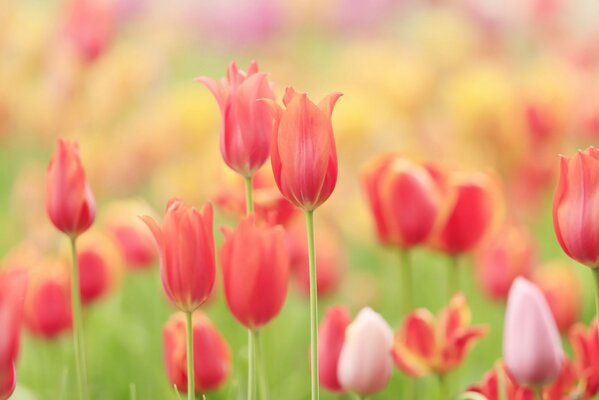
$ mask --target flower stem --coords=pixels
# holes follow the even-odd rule
[[[402,305],[404,309],[404,316],[410,313],[414,307],[413,290],[412,269],[409,251],[405,249],[401,249],[400,252],[401,266],[400,264],[401,276],[401,290],[403,298]]]
[[[186,337],[187,341],[187,380],[188,386],[187,390],[188,396],[188,400],[195,400],[195,381],[194,362],[193,335],[192,312],[186,312],[186,323],[187,333]]]
[[[265,366],[264,361],[264,354],[262,351],[262,338],[259,334],[259,331],[255,331],[256,340],[255,341],[255,350],[257,367],[258,383],[259,392],[261,400],[268,400],[269,396],[268,386]]]
[[[535,399],[542,400],[543,400],[543,391],[541,386],[538,386],[534,388],[535,395]]]
[[[87,373],[86,368],[82,320],[81,297],[80,293],[79,276],[78,259],[76,247],[76,238],[72,237],[70,242],[71,244],[72,266],[71,275],[71,301],[73,320],[74,348],[75,352],[75,360],[78,384],[79,396],[81,400],[90,398],[87,385]]]
[[[437,376],[438,376],[439,384],[439,400],[447,400],[449,399],[448,390],[448,384],[446,375],[443,373],[438,373]]]
[[[459,257],[456,255],[450,255],[450,267],[449,276],[448,283],[449,281],[448,293],[449,301],[457,293],[460,291],[460,270]]]
[[[253,211],[254,206],[253,201],[253,193],[252,178],[251,176],[249,177],[245,177],[245,182],[246,204],[246,215],[250,215]]]
[[[311,362],[311,400],[319,400],[318,344],[318,309],[317,288],[315,252],[314,227],[313,210],[307,210],[305,213],[306,218],[308,242],[309,264],[310,299],[310,316]]]
[[[593,274],[595,279],[594,278],[595,286],[595,295],[596,313],[596,317],[599,321],[599,267],[597,267],[592,269]]]
[[[501,365],[497,365],[496,368],[497,381],[498,389],[498,394],[499,400],[507,400],[506,393],[505,381],[505,377],[502,366]]]
[[[256,348],[257,332],[250,329],[248,329],[248,389],[247,400],[256,400]]]

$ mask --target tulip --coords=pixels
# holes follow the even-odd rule
[[[391,375],[392,369],[391,351],[393,344],[393,331],[382,316],[369,308],[364,308],[346,330],[345,339],[339,357],[337,374],[339,382],[344,390],[353,392],[365,396],[378,392],[385,387]]]
[[[16,386],[16,373],[14,363],[12,363],[6,368],[0,369],[0,400],[8,400],[13,393]]]
[[[599,324],[595,318],[588,328],[581,324],[577,324],[573,326],[570,332],[570,340],[575,356],[574,367],[578,376],[581,377],[582,384],[581,389],[585,399],[592,399],[599,391]]]
[[[24,304],[24,324],[32,334],[47,339],[54,339],[59,335],[70,330],[73,325],[69,283],[70,280],[66,266],[57,260],[46,260],[40,267],[30,274],[30,280]]]
[[[90,304],[107,294],[116,284],[120,278],[122,271],[122,260],[118,249],[116,245],[108,236],[99,234],[91,234],[84,237],[77,251],[79,274],[79,287],[83,304]]]
[[[160,268],[163,287],[165,292],[174,305],[184,312],[191,313],[207,300],[213,288],[215,277],[215,254],[213,232],[213,212],[211,204],[207,203],[199,213],[195,208],[189,208],[180,200],[174,199],[168,202],[162,227],[150,216],[141,217],[152,233],[156,242],[160,255]]]
[[[250,330],[257,330],[273,319],[280,311],[285,301],[287,292],[289,268],[289,260],[284,241],[284,233],[281,227],[262,227],[256,226],[254,217],[250,216],[242,219],[235,230],[223,229],[224,241],[220,250],[220,258],[222,267],[225,296],[230,310],[237,320]]]
[[[583,301],[583,290],[582,285],[576,273],[569,265],[558,262],[551,262],[535,271],[532,280],[539,288],[543,293],[545,297],[560,332],[565,333],[578,319],[582,311]]]
[[[595,209],[597,203],[596,198],[599,194],[599,186],[596,181],[599,177],[599,150],[590,146],[587,150],[578,152],[575,156],[570,159],[562,156],[560,160],[560,169],[558,181],[553,200],[553,220],[556,236],[564,252],[573,259],[592,268],[595,283],[596,313],[599,318],[599,246],[596,239],[599,235],[599,225],[595,219],[599,209]]]
[[[475,270],[478,282],[484,293],[494,299],[506,299],[510,288],[513,282],[518,276],[529,277],[536,262],[536,252],[534,240],[525,227],[509,224],[503,227],[486,243],[477,251],[475,259]]]
[[[193,358],[194,370],[194,378],[196,391],[212,390],[222,386],[229,376],[231,371],[231,356],[229,347],[224,338],[208,318],[201,311],[195,311],[193,315],[192,329],[193,333],[194,354]],[[165,325],[163,332],[165,365],[169,383],[178,390],[184,392],[186,391],[187,373],[186,364],[187,360],[185,314],[176,312]]]
[[[200,77],[195,80],[202,83],[212,92],[221,110],[222,124],[220,140],[221,154],[226,164],[232,169],[246,178],[250,178],[268,159],[273,123],[273,117],[265,103],[256,100],[261,99],[269,99],[274,100],[274,95],[265,73],[258,71],[258,66],[256,62],[251,63],[246,74],[238,69],[233,61],[227,71],[227,78],[219,82],[206,77]]]
[[[376,225],[378,237],[383,244],[393,245],[406,249],[424,243],[433,231],[441,215],[441,191],[434,179],[426,168],[401,157],[389,154],[385,154],[372,161],[363,172],[363,184]]]
[[[78,147],[76,143],[60,139],[58,143],[58,147],[48,166],[46,190],[46,207],[48,215],[56,228],[73,238],[78,236],[91,226],[95,217],[95,202],[90,188],[86,180],[85,173],[79,157]]]
[[[213,288],[215,277],[215,253],[213,233],[213,212],[211,204],[207,203],[199,213],[195,208],[188,208],[181,200],[173,199],[168,203],[162,227],[150,216],[142,217],[154,236],[160,255],[160,268],[163,287],[165,292],[176,307],[185,312],[187,329],[187,354],[194,354],[192,334],[192,312],[207,300]],[[188,399],[193,400],[195,392],[194,370],[193,357],[187,357]]]
[[[529,389],[525,387],[519,386],[517,382],[512,378],[502,363],[498,363],[498,365],[484,375],[482,382],[476,385],[472,385],[468,390],[474,392],[482,394],[489,400],[533,400],[534,393]],[[504,398],[501,397],[501,393],[502,389],[505,396]],[[498,377],[498,373],[501,374],[501,378]],[[503,387],[499,388],[501,384]]]
[[[127,266],[134,270],[138,270],[145,269],[153,265],[157,258],[157,253],[152,234],[148,230],[144,223],[138,217],[139,214],[148,215],[152,214],[151,208],[143,202],[131,200],[111,204],[106,210],[104,214],[105,226],[114,239]]]
[[[337,371],[338,371],[339,359],[345,339],[346,329],[351,321],[348,311],[343,307],[332,307],[327,310],[319,328],[319,342],[320,344],[318,356],[319,364],[319,376],[321,385],[331,391],[340,393],[343,389],[339,381]]]
[[[318,370],[318,327],[317,285],[314,236],[314,210],[328,199],[335,187],[337,178],[337,159],[331,119],[333,108],[342,93],[334,93],[326,97],[317,105],[310,101],[305,93],[296,93],[292,88],[287,88],[283,101],[286,108],[283,110],[272,101],[266,100],[275,116],[270,155],[275,181],[283,196],[305,212],[308,240],[310,295],[311,381],[311,400],[319,400]]]
[[[505,322],[503,344],[503,354],[506,367],[518,383],[539,388],[556,380],[561,370],[564,356],[557,327],[547,303],[541,291],[534,284],[523,278],[517,278],[509,292]]]
[[[486,326],[471,325],[471,312],[466,299],[462,293],[454,295],[448,306],[439,313],[436,318],[427,309],[418,309],[409,314],[395,335],[393,350],[393,358],[398,368],[409,376],[420,377],[434,373],[443,375],[457,368],[462,362],[471,346],[479,339],[486,335],[488,330]]]

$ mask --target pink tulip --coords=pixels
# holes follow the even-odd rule
[[[340,353],[337,373],[339,382],[344,390],[363,395],[370,395],[383,389],[389,380],[392,370],[391,350],[393,346],[393,331],[382,316],[369,308],[364,308],[357,316],[354,321],[346,330],[344,343]]]
[[[503,344],[503,355],[507,369],[519,384],[535,386],[550,384],[557,379],[561,371],[564,356],[557,327],[545,298],[540,290],[534,284],[523,278],[517,278],[509,292],[505,322]]]

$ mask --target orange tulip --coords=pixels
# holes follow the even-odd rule
[[[363,174],[363,184],[375,222],[379,239],[382,243],[395,245],[405,248],[413,247],[426,241],[436,225],[441,215],[442,198],[440,189],[437,183],[426,168],[396,155],[386,154],[377,158],[368,164]]]
[[[468,390],[484,395],[489,400],[500,400],[499,378],[498,380],[498,369],[502,375],[502,379],[504,387],[505,400],[534,400],[534,392],[530,389],[519,385],[509,373],[506,369],[503,363],[499,363],[494,368],[485,374],[480,384],[472,385]]]
[[[147,224],[155,238],[160,255],[160,268],[163,287],[165,292],[176,307],[183,311],[192,312],[207,300],[213,288],[215,277],[215,253],[213,231],[213,212],[211,204],[207,203],[199,213],[195,208],[189,208],[180,200],[174,199],[168,202],[162,228],[153,218],[146,216],[142,217],[143,221]]]
[[[258,66],[256,62],[252,62],[246,74],[238,69],[233,61],[227,71],[227,78],[219,82],[206,77],[200,77],[195,80],[204,84],[212,93],[216,99],[221,110],[222,122],[222,127],[220,139],[221,153],[226,165],[245,177],[250,177],[268,160],[273,123],[273,118],[266,104],[256,100],[263,99],[269,99],[274,100],[274,95],[265,73],[258,71]]]
[[[316,209],[329,198],[335,188],[337,177],[337,160],[336,149],[331,119],[332,111],[341,93],[333,93],[326,97],[317,105],[312,102],[305,93],[298,93],[288,87],[282,101],[287,109],[283,110],[270,101],[275,117],[275,122],[270,151],[272,168],[277,185],[282,194],[293,204],[308,211]]]
[[[471,345],[478,339],[486,335],[488,329],[484,326],[470,326],[471,317],[470,309],[463,294],[458,293],[452,299],[449,305],[439,313],[436,319],[427,309],[419,309],[414,311],[407,316],[399,330],[396,332],[392,354],[398,368],[410,376],[419,377],[428,375],[432,373],[445,373],[454,369],[462,362]]]
[[[573,259],[592,268],[599,266],[599,227],[597,223],[599,216],[599,204],[596,199],[599,195],[599,150],[591,147],[584,151],[580,151],[571,159],[560,157],[560,171],[558,184],[555,192],[553,206],[553,219],[556,236],[564,252]]]
[[[565,333],[578,319],[582,311],[583,303],[583,287],[576,273],[569,265],[558,262],[551,262],[537,269],[533,275],[532,281],[536,284],[543,293],[546,299],[560,332]]]
[[[220,250],[220,258],[222,269],[225,294],[228,306],[235,318],[247,328],[254,330],[264,325],[274,318],[280,311],[285,301],[288,286],[289,260],[284,241],[284,230],[280,227],[264,227],[256,226],[254,216],[243,218],[234,231],[223,227],[224,241]]]
[[[46,188],[46,207],[48,215],[56,228],[72,237],[76,237],[88,229],[94,221],[95,215],[95,202],[90,188],[86,180],[85,172],[79,157],[78,147],[76,143],[60,139],[58,143],[58,147],[48,166]]]
[[[193,355],[195,390],[197,392],[215,389],[223,385],[231,373],[231,356],[229,347],[225,340],[209,319],[201,311],[195,311],[192,318]],[[187,361],[186,338],[186,322],[184,313],[175,313],[166,323],[163,330],[164,352],[165,365],[169,383],[182,392],[187,392]]]
[[[475,257],[476,274],[478,282],[484,293],[494,299],[506,299],[510,288],[513,282],[518,276],[529,277],[536,262],[535,245],[533,238],[524,227],[508,224],[501,228],[491,239],[480,248]]]

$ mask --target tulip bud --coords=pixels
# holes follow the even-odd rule
[[[426,241],[440,218],[441,192],[436,182],[425,167],[413,163],[405,159],[390,154],[386,154],[371,162],[367,167],[363,175],[363,184],[376,225],[378,237],[382,243],[395,245],[405,248],[413,247]]]
[[[337,372],[340,354],[345,340],[345,335],[346,329],[351,321],[348,311],[343,307],[330,307],[327,311],[319,327],[318,337],[319,343],[318,353],[319,373],[319,380],[321,385],[331,391],[335,392],[339,392],[343,390],[339,381]]]
[[[440,227],[433,236],[431,243],[437,249],[450,254],[458,254],[471,251],[491,232],[502,215],[502,209],[500,200],[500,191],[498,185],[488,176],[481,174],[456,174],[448,178],[449,190],[451,194],[448,198],[449,203],[449,211],[442,222]]]
[[[188,208],[181,200],[173,199],[168,203],[162,227],[152,218],[148,216],[142,217],[154,236],[160,255],[160,264],[162,283],[165,292],[176,307],[183,311],[190,312],[196,309],[208,299],[214,285],[215,275],[215,253],[213,231],[213,212],[211,204],[207,203],[199,213],[195,208]]]
[[[0,400],[8,400],[13,393],[16,386],[16,375],[15,366],[12,361],[9,366],[5,368],[0,368]]]
[[[283,196],[296,206],[309,211],[317,208],[329,198],[335,187],[337,179],[337,160],[336,149],[331,119],[333,109],[341,93],[334,93],[326,97],[317,105],[310,101],[305,93],[296,93],[293,89],[288,88],[283,99],[286,109],[282,110],[278,106],[271,103],[275,117],[270,153],[272,167],[276,183]]]
[[[31,272],[30,277],[30,282],[25,300],[24,313],[24,319],[25,325],[32,334],[49,339],[53,339],[62,333],[71,329],[72,325],[72,318],[70,296],[70,277],[66,265],[54,260],[46,260],[43,265]]]
[[[196,392],[215,389],[221,386],[229,376],[231,371],[231,356],[229,346],[216,328],[202,312],[197,311],[193,313],[192,323],[194,378]],[[186,338],[186,321],[183,313],[175,313],[166,323],[163,330],[164,350],[164,357],[167,375],[170,384],[175,386],[180,392],[187,392],[187,361]]]
[[[572,158],[561,157],[559,178],[553,201],[553,220],[556,236],[564,252],[573,259],[592,268],[599,266],[599,247],[596,239],[599,235],[599,226],[596,222],[599,210],[596,198],[599,193],[599,186],[596,181],[599,177],[599,150],[590,146],[586,151],[580,151]]]
[[[513,282],[518,276],[529,277],[536,262],[535,245],[533,238],[524,227],[513,225],[506,225],[495,234],[490,241],[484,244],[477,253],[475,259],[476,268],[475,270],[478,282],[485,294],[494,299],[505,299]]]
[[[344,390],[354,392],[361,395],[370,395],[383,389],[389,380],[392,370],[391,350],[393,345],[393,333],[390,327],[381,315],[366,307],[356,317],[346,330],[344,343],[339,356],[338,367],[338,380]]]
[[[220,258],[222,269],[225,294],[228,306],[235,318],[246,327],[253,330],[261,327],[274,318],[280,311],[285,301],[288,286],[289,260],[284,241],[284,230],[280,227],[262,227],[256,226],[254,216],[243,218],[234,231],[223,228],[224,241],[220,250]]]
[[[534,274],[532,280],[539,288],[543,292],[556,323],[560,332],[566,333],[569,329],[578,319],[582,311],[583,303],[583,287],[576,273],[569,265],[559,262],[551,262],[537,269]]]
[[[76,237],[88,229],[93,223],[95,216],[95,202],[90,188],[86,180],[85,172],[79,157],[78,147],[75,143],[60,139],[55,153],[48,166],[46,188],[46,209],[51,220],[57,229],[72,237]]]
[[[200,77],[195,80],[204,84],[212,93],[216,99],[221,110],[222,124],[220,143],[222,157],[228,166],[245,177],[250,177],[265,163],[269,155],[270,139],[272,134],[273,118],[266,103],[257,101],[261,99],[270,99],[274,101],[274,95],[265,73],[259,72],[257,64],[252,62],[246,74],[238,69],[233,61],[227,71],[227,78],[219,82],[206,77]]]
[[[157,258],[157,254],[156,249],[152,235],[148,230],[144,223],[139,219],[138,215],[152,215],[153,211],[145,202],[132,200],[115,203],[109,205],[104,214],[104,223],[110,233],[113,237],[119,248],[127,267],[136,270],[151,267],[155,262]]]
[[[26,271],[20,267],[8,270],[0,270],[0,325],[2,328],[2,338],[0,341],[0,372],[12,366],[18,355],[19,351],[24,299],[26,294],[28,277]]]
[[[554,381],[559,376],[563,362],[563,352],[557,327],[547,303],[542,293],[534,284],[523,278],[517,278],[509,292],[505,321],[503,344],[503,355],[507,369],[520,384],[534,386],[545,385]]]

